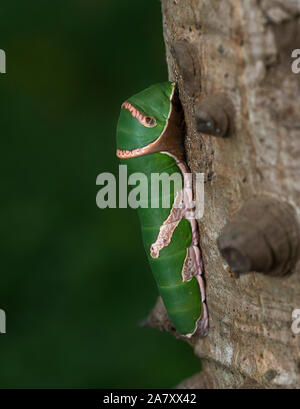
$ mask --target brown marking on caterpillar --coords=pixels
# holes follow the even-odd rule
[[[190,281],[194,277],[197,279],[200,289],[202,301],[202,312],[196,323],[195,329],[192,333],[184,335],[188,338],[191,338],[195,333],[199,333],[200,336],[205,336],[208,332],[208,313],[206,303],[205,291],[204,282],[202,276],[202,264],[200,252],[198,245],[191,245],[187,250],[187,254],[184,263],[182,271],[182,281]]]
[[[142,156],[146,154],[146,148],[153,144],[153,142],[148,145],[144,147],[131,150],[117,149],[116,154],[118,158],[125,159],[135,157]]]
[[[206,304],[205,285],[202,277],[203,269],[202,260],[200,252],[198,236],[198,228],[194,213],[195,209],[193,201],[192,186],[192,179],[188,169],[184,162],[179,161],[175,156],[176,163],[184,177],[184,188],[177,192],[172,208],[168,217],[161,226],[156,242],[152,244],[150,251],[151,257],[158,258],[161,250],[170,244],[174,230],[183,218],[187,219],[191,225],[192,235],[192,244],[188,247],[186,256],[181,273],[183,282],[190,281],[194,276],[197,280],[200,288],[202,303],[202,312],[196,324],[195,329],[192,333],[184,336],[189,338],[197,332],[202,336],[207,335],[208,329],[208,313]],[[171,156],[169,153],[165,152]]]
[[[142,113],[130,103],[126,101],[126,102],[123,103],[121,107],[122,108],[129,110],[129,111],[133,117],[137,119],[142,125],[146,127],[151,128],[155,127],[157,124],[157,122],[155,118],[151,116],[147,115],[146,115]]]
[[[182,201],[182,189],[177,194],[174,201],[173,206],[169,215],[167,219],[163,223],[161,227],[156,241],[152,245],[150,249],[150,254],[152,258],[158,258],[161,250],[170,244],[174,231],[183,217],[183,214],[185,210],[179,207]]]
[[[194,271],[197,270],[196,258],[193,246],[190,246],[187,250],[186,258],[185,258],[182,270],[182,282],[189,281],[192,279],[194,275]]]

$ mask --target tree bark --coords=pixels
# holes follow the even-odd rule
[[[300,337],[291,330],[293,309],[300,308],[299,262],[288,276],[279,277],[253,272],[242,274],[233,273],[219,251],[217,241],[223,229],[252,197],[271,197],[288,204],[300,215],[300,75],[292,72],[292,50],[300,47],[300,0],[162,0],[163,26],[170,81],[177,81],[186,121],[186,135],[185,144],[188,164],[192,172],[203,172],[205,176],[205,209],[203,218],[198,220],[202,255],[204,263],[207,297],[210,320],[209,336],[203,338],[195,337],[190,342],[197,356],[202,359],[204,370],[192,378],[183,382],[179,387],[192,388],[300,388]],[[212,96],[223,106],[223,97],[232,103],[226,112],[230,123],[227,137],[220,137],[196,131],[200,105]],[[173,331],[159,300],[149,319],[150,325]],[[219,107],[215,106],[217,120]]]

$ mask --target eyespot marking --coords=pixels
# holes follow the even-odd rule
[[[122,108],[129,110],[129,111],[133,117],[137,119],[142,125],[146,127],[151,128],[155,127],[157,124],[157,122],[155,118],[151,116],[143,114],[138,110],[130,103],[128,102],[124,102],[121,107]]]

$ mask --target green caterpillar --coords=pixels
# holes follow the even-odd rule
[[[128,173],[142,172],[148,177],[148,194],[151,190],[151,175],[166,173],[170,175],[178,172],[181,176],[184,188],[180,190],[175,188],[169,192],[162,192],[159,196],[159,208],[151,208],[149,198],[149,207],[139,207],[138,211],[141,223],[144,246],[161,296],[172,324],[180,334],[190,337],[198,330],[201,335],[206,335],[208,330],[208,316],[205,301],[205,293],[202,275],[202,263],[198,241],[198,230],[195,218],[187,216],[193,214],[193,210],[188,204],[192,199],[192,188],[191,179],[186,178],[189,172],[184,160],[184,149],[183,144],[184,124],[182,112],[175,83],[166,82],[154,85],[137,94],[122,104],[117,130],[117,155],[123,164],[127,165]],[[169,194],[170,206],[166,209],[162,204]],[[184,197],[189,197],[189,201],[184,201]]]

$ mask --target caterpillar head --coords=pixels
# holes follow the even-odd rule
[[[167,82],[158,84],[152,86],[130,98],[122,104],[117,130],[117,156],[122,159],[136,157],[156,152],[166,151],[173,154],[174,149],[182,151],[181,143],[178,136],[178,128],[181,128],[181,137],[182,135],[182,111],[178,107],[178,100],[175,83]]]

